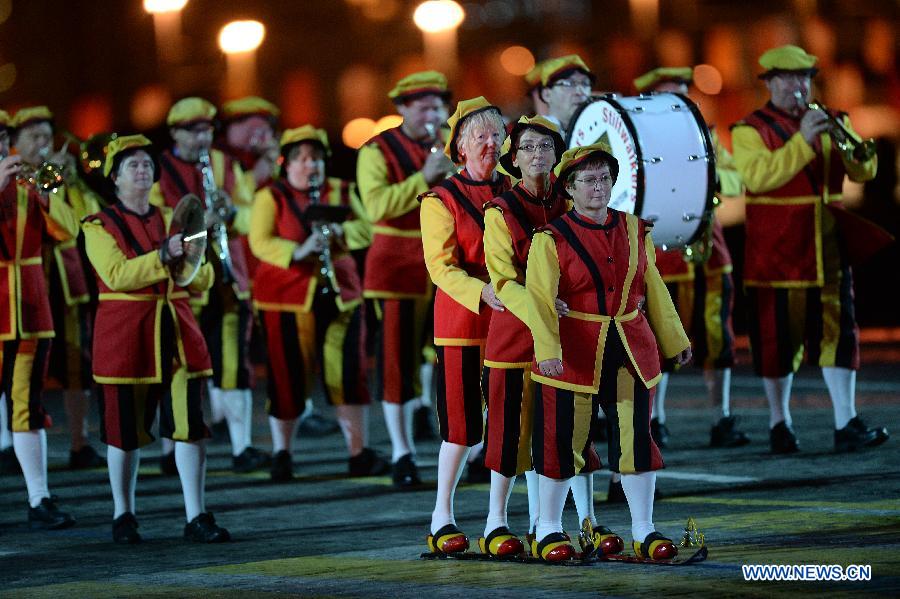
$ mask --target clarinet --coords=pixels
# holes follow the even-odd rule
[[[334,272],[334,268],[330,248],[333,234],[327,223],[319,221],[312,223],[313,228],[318,231],[325,241],[324,247],[320,253],[319,257],[320,263],[320,274],[326,283],[321,292],[325,294],[333,292],[339,296],[340,290]],[[320,184],[317,175],[311,175],[309,178],[309,188],[308,193],[311,205],[316,205],[321,203],[320,191]]]
[[[227,229],[224,221],[228,215],[228,208],[225,204],[215,181],[208,148],[200,148],[198,161],[201,167],[202,180],[206,209],[216,214],[218,218],[211,228],[212,230],[213,249],[219,259],[222,266],[222,274],[223,282],[230,283],[233,279],[233,266],[229,247]]]

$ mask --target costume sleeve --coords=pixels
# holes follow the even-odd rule
[[[471,276],[458,266],[455,225],[453,217],[436,195],[428,194],[423,198],[420,215],[425,264],[433,282],[453,299],[474,313],[479,313],[481,293],[485,283],[479,279]]]
[[[76,238],[79,233],[79,222],[71,206],[62,197],[51,194],[48,198],[48,208],[46,212],[42,206],[41,211],[45,222],[48,234],[54,239],[58,241],[64,241]],[[28,200],[38,202],[37,198]]]
[[[667,358],[672,358],[691,345],[685,332],[679,316],[666,286],[660,275],[655,263],[656,251],[649,231],[645,238],[645,249],[647,257],[647,265],[644,277],[646,288],[646,309],[650,326],[654,333],[663,356]]]
[[[97,274],[107,287],[114,291],[126,292],[142,288],[169,279],[169,272],[160,260],[159,252],[154,250],[134,258],[127,258],[112,235],[108,233],[99,221],[87,221],[81,226],[85,237],[86,253]]]
[[[743,195],[743,185],[739,173],[735,167],[733,156],[722,143],[717,133],[713,131],[712,136],[716,160],[716,172],[718,177],[720,193],[718,194],[725,197],[739,197]]]
[[[358,194],[356,184],[351,184],[349,189],[350,201],[350,206],[352,210],[352,217],[343,224],[344,239],[349,250],[355,250],[367,248],[371,244],[372,234],[372,227]]]
[[[850,180],[857,182],[862,182],[870,180],[874,178],[877,172],[878,163],[876,154],[869,160],[865,162],[860,162],[844,159],[843,153],[841,153],[841,158]],[[848,130],[855,141],[861,141],[861,137],[853,129],[848,116],[844,115],[843,120],[844,127]]]
[[[210,263],[204,261],[191,283],[187,289],[192,292],[197,293],[201,293],[207,291],[213,286],[215,277],[214,270]]]
[[[788,182],[810,162],[816,157],[815,151],[798,131],[782,147],[775,150],[768,149],[759,134],[752,126],[740,125],[733,128],[734,165],[749,192],[762,193],[779,188]]]
[[[368,144],[359,150],[357,166],[357,180],[360,196],[368,218],[372,222],[398,217],[418,208],[417,197],[430,188],[421,172],[415,173],[406,179],[396,184],[389,184],[387,163],[380,149],[374,144]]]
[[[489,208],[485,213],[484,249],[487,268],[493,285],[497,295],[507,309],[520,320],[527,324],[528,311],[527,304],[527,295],[524,285],[525,278],[521,268],[516,266],[511,236],[505,219],[500,208]]]
[[[269,188],[265,188],[257,192],[253,206],[249,232],[249,243],[251,250],[256,257],[262,261],[283,268],[288,268],[292,260],[293,252],[299,246],[296,242],[278,237],[275,233],[275,225],[277,214],[276,204]]]
[[[531,331],[534,342],[535,359],[538,363],[551,359],[562,359],[558,317],[555,307],[555,299],[558,295],[560,272],[559,262],[556,245],[552,233],[540,232],[534,235],[528,257],[526,271],[526,283],[528,318],[527,323]]]
[[[229,232],[239,235],[248,235],[250,228],[251,212],[253,203],[255,188],[255,180],[251,173],[244,173],[236,159],[232,164],[234,179],[234,186],[231,194],[232,204],[236,211],[235,216],[230,225]]]

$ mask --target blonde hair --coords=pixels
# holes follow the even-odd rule
[[[491,108],[473,114],[465,118],[463,121],[457,137],[457,154],[462,158],[464,154],[463,150],[466,144],[474,141],[473,131],[480,127],[481,128],[493,127],[500,133],[501,137],[499,141],[501,144],[506,136],[506,131],[501,114],[495,108]]]

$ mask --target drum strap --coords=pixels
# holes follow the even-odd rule
[[[761,120],[771,128],[775,133],[784,143],[788,142],[791,136],[777,123],[778,122],[763,110],[759,110],[754,114]],[[821,195],[820,187],[816,180],[815,175],[808,163],[804,168],[804,172],[808,179],[810,184],[816,195]]]
[[[602,315],[608,315],[604,293],[605,287],[600,271],[596,263],[591,257],[589,253],[573,231],[567,219],[562,218],[557,221],[554,226],[573,249],[585,265],[594,283],[597,295],[598,313]]]
[[[437,185],[448,191],[461,208],[463,208],[476,223],[482,231],[485,229],[483,214],[479,212],[477,208],[468,200],[454,183],[450,179],[446,179]]]

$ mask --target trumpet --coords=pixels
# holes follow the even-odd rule
[[[437,135],[437,130],[434,124],[430,122],[426,122],[424,125],[425,128],[429,137],[433,139],[434,141],[430,149],[430,153],[434,153],[439,151],[443,144],[442,143],[439,135]]]
[[[333,292],[336,296],[340,294],[340,289],[336,279],[333,262],[330,249],[333,236],[333,232],[327,223],[319,221],[313,223],[313,226],[325,240],[324,246],[320,253],[319,258],[321,264],[320,273],[326,284],[322,289],[322,293],[329,293]],[[320,184],[317,175],[311,175],[309,178],[309,189],[308,193],[311,205],[315,205],[320,204],[321,200],[320,193]]]
[[[210,158],[209,150],[201,147],[198,160],[201,170],[205,204],[207,210],[212,212],[218,217],[211,227],[213,235],[213,248],[220,260],[222,267],[222,274],[223,282],[228,283],[233,282],[233,268],[227,231],[225,222],[230,212],[230,206],[216,184]]]
[[[41,158],[45,159],[38,166],[33,166],[22,163],[16,177],[17,180],[33,188],[40,193],[44,195],[54,192],[65,183],[65,179],[63,169],[54,163],[45,158],[48,154],[48,149],[41,150]],[[0,160],[4,159],[9,155],[5,154],[0,154]]]
[[[804,102],[801,91],[795,91],[793,95],[797,101],[799,106],[808,110],[820,110],[826,115],[829,126],[829,134],[834,144],[846,160],[856,162],[868,162],[876,153],[875,141],[871,139],[857,140],[838,118],[829,113],[826,106],[818,102]]]

